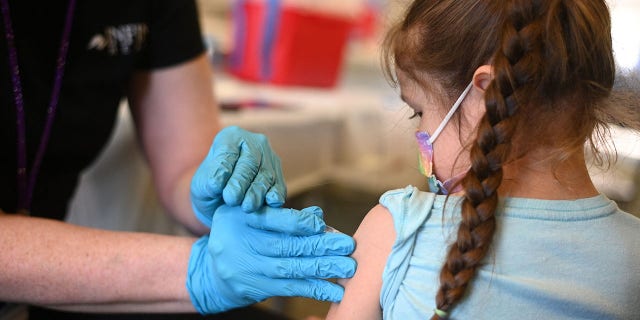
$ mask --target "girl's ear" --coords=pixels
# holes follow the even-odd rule
[[[490,83],[493,79],[493,69],[491,65],[483,65],[478,67],[474,73],[472,81],[474,87],[482,92],[486,90]]]
[[[493,69],[491,65],[482,65],[475,70],[472,80],[473,89],[469,96],[472,97],[462,109],[464,110],[464,114],[468,122],[474,127],[484,115],[486,111],[484,96],[486,90],[493,79],[492,73]]]

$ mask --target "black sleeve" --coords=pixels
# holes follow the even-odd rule
[[[150,15],[149,32],[146,47],[136,65],[136,69],[155,69],[175,65],[189,60],[204,52],[204,46],[200,28],[197,8],[195,0],[152,0],[150,6],[151,10]]]

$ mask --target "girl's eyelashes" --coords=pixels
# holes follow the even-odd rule
[[[413,119],[417,117],[418,117],[422,118],[422,114],[424,113],[416,111],[415,111],[414,110],[413,115],[410,116],[409,119]]]

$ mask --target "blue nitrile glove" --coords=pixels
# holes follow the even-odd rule
[[[245,212],[255,211],[265,203],[273,207],[281,207],[286,199],[286,188],[279,158],[272,150],[266,137],[261,134],[252,133],[235,126],[231,126],[223,129],[218,133],[208,154],[195,173],[191,182],[191,199],[193,208],[198,219],[206,225],[210,227],[212,215],[219,206],[225,203],[231,206],[236,206],[240,205]]]
[[[249,214],[242,212],[240,208],[223,205],[215,212],[210,236],[201,237],[193,246],[189,263],[186,285],[193,304],[197,311],[203,314],[215,313],[256,303],[273,296],[301,296],[319,300],[337,302],[341,300],[344,292],[341,286],[322,279],[327,278],[343,278],[353,276],[356,265],[354,260],[347,256],[353,251],[355,244],[351,237],[338,233],[322,232],[325,228],[320,208],[312,207],[299,211],[291,209],[264,207],[257,212]]]

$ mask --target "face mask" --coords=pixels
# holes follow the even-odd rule
[[[472,82],[465,89],[455,103],[451,109],[437,128],[431,137],[426,131],[418,131],[415,135],[418,143],[419,151],[419,168],[421,173],[427,177],[429,191],[438,194],[448,194],[451,192],[458,192],[461,188],[455,190],[451,190],[451,187],[464,176],[465,172],[459,174],[443,182],[440,181],[433,172],[433,144],[462,102],[472,87]]]

